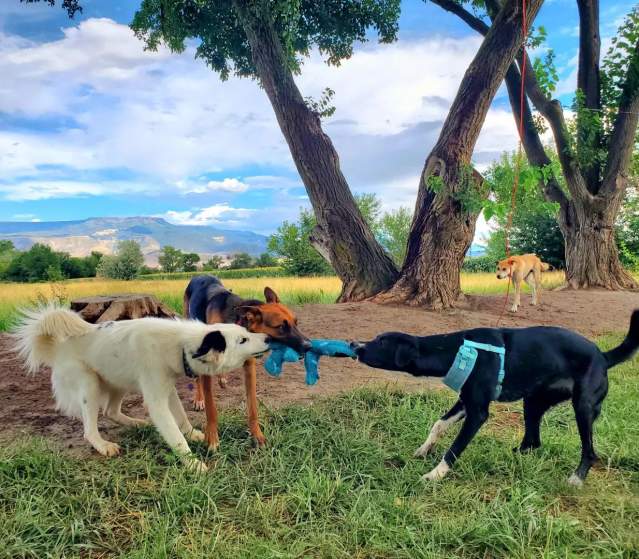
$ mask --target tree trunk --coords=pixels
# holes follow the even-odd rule
[[[379,302],[399,302],[414,306],[422,306],[432,309],[452,308],[461,295],[460,275],[464,257],[473,240],[477,213],[465,211],[461,203],[446,193],[421,188],[419,193],[414,220],[410,231],[405,263],[400,277],[392,289],[377,296],[375,300]],[[451,168],[436,153],[431,153],[423,171],[421,180],[423,185],[433,178],[454,185],[461,181],[455,166],[459,164],[453,156]],[[474,177],[477,185],[481,183],[481,178],[477,173]]]
[[[440,309],[454,306],[461,294],[460,275],[464,257],[473,239],[476,221],[481,205],[476,203],[485,196],[481,184],[481,176],[470,168],[471,156],[492,100],[523,40],[521,4],[516,0],[507,0],[464,76],[437,143],[428,157],[421,177],[417,204],[409,238],[406,260],[398,280],[390,290],[375,297],[375,301],[401,303]],[[532,22],[543,0],[531,0],[529,4],[528,19]]]
[[[308,193],[317,221],[314,239],[320,239],[324,252],[343,284],[339,301],[355,301],[367,298],[389,287],[397,277],[397,270],[392,260],[377,241],[362,216],[340,168],[338,156],[329,137],[323,132],[319,116],[308,107],[295,83],[278,38],[273,28],[267,11],[256,16],[242,1],[234,0],[234,6],[244,27],[251,49],[253,61],[260,77],[260,83],[265,90],[275,112],[279,125],[288,144],[294,161]]]
[[[567,286],[574,289],[591,288],[604,288],[613,290],[637,288],[637,284],[633,278],[622,266],[620,262],[614,233],[615,221],[622,200],[617,195],[613,201],[603,200],[596,198],[586,202],[574,200],[570,202],[570,223],[562,223],[562,232],[564,232],[566,261],[566,276]]]
[[[150,294],[117,294],[106,296],[95,296],[72,301],[70,306],[72,310],[79,313],[86,322],[101,323],[110,321],[127,320],[148,317],[173,318],[178,315]]]

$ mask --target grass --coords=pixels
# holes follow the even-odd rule
[[[154,294],[177,312],[181,312],[183,294],[188,282],[188,278],[174,279],[121,281],[97,279],[73,280],[64,282],[27,284],[21,283],[0,283],[0,331],[5,331],[9,329],[15,317],[17,307],[36,304],[38,300],[51,299],[69,300],[92,295],[141,292]],[[285,304],[297,305],[315,303],[333,303],[339,295],[341,287],[340,279],[333,277],[262,277],[258,278],[224,279],[224,284],[243,297],[261,298],[265,285],[274,288]],[[465,292],[475,294],[494,294],[505,293],[507,284],[497,279],[494,274],[484,273],[463,273],[462,278],[462,287]],[[563,272],[551,272],[544,274],[544,287],[548,289],[559,286],[563,280]]]
[[[637,557],[639,546],[639,365],[636,361],[611,371],[611,390],[595,430],[595,440],[603,460],[579,491],[566,484],[566,479],[578,462],[579,444],[571,406],[560,406],[547,414],[543,426],[544,448],[529,455],[512,453],[522,434],[520,405],[493,406],[492,417],[461,458],[452,474],[444,482],[423,484],[419,477],[435,465],[454,434],[450,434],[426,461],[410,458],[414,449],[422,443],[430,425],[453,401],[453,393],[442,391],[408,394],[384,388],[363,389],[307,407],[296,405],[262,413],[269,444],[264,450],[253,450],[246,438],[244,419],[239,412],[225,412],[221,418],[221,451],[209,456],[200,445],[195,450],[209,463],[210,471],[201,477],[182,470],[152,429],[126,431],[123,440],[124,453],[121,458],[80,460],[60,454],[40,439],[28,439],[0,450],[0,557],[252,558],[299,557],[371,558],[489,558]],[[608,347],[619,341],[619,336],[599,340]]]

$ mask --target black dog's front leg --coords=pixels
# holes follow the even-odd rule
[[[421,478],[424,480],[433,481],[442,479],[450,470],[457,459],[465,449],[489,416],[488,409],[488,403],[480,407],[466,408],[466,417],[461,429],[450,448],[445,454],[441,462],[432,470]]]

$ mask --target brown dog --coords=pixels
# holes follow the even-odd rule
[[[289,308],[281,304],[277,294],[269,287],[264,288],[265,303],[258,300],[244,300],[224,287],[217,277],[206,275],[193,277],[187,286],[184,297],[185,316],[210,324],[217,323],[238,323],[254,333],[264,333],[271,339],[288,345],[300,354],[309,350],[311,346],[310,340],[299,331],[296,318]],[[217,449],[219,442],[216,406],[213,393],[212,377],[204,376],[196,380],[196,405],[199,397],[203,400],[207,419],[205,439],[210,449]],[[256,360],[252,358],[245,362],[243,367],[247,402],[247,417],[249,431],[259,446],[266,442],[258,421],[256,386]]]
[[[520,256],[512,256],[502,260],[497,263],[497,278],[502,279],[510,277],[513,283],[515,290],[515,297],[511,308],[511,312],[516,312],[521,303],[520,298],[521,286],[523,280],[531,287],[532,293],[531,305],[537,305],[539,302],[539,293],[541,290],[541,272],[550,270],[550,265],[541,261],[535,254],[525,254]]]

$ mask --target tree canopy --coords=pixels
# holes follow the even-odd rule
[[[61,4],[62,8],[67,11],[69,17],[73,18],[77,12],[82,13],[83,10],[80,4],[80,0],[61,0],[63,1],[58,3]],[[20,0],[20,2],[28,4],[33,3],[38,3],[42,1],[52,6],[56,6],[56,0]]]
[[[320,2],[313,0],[268,2],[264,0],[253,0],[241,2],[198,0],[144,0],[131,25],[137,37],[145,41],[148,48],[154,50],[164,41],[172,51],[184,51],[186,39],[199,39],[196,56],[202,59],[225,80],[232,74],[244,77],[258,77],[250,48],[239,14],[242,9],[258,17],[269,17],[284,49],[289,69],[295,73],[299,72],[302,58],[308,55],[315,45],[332,65],[352,55],[354,41],[367,41],[367,29],[374,28],[385,43],[396,39],[401,0],[327,0]]]

